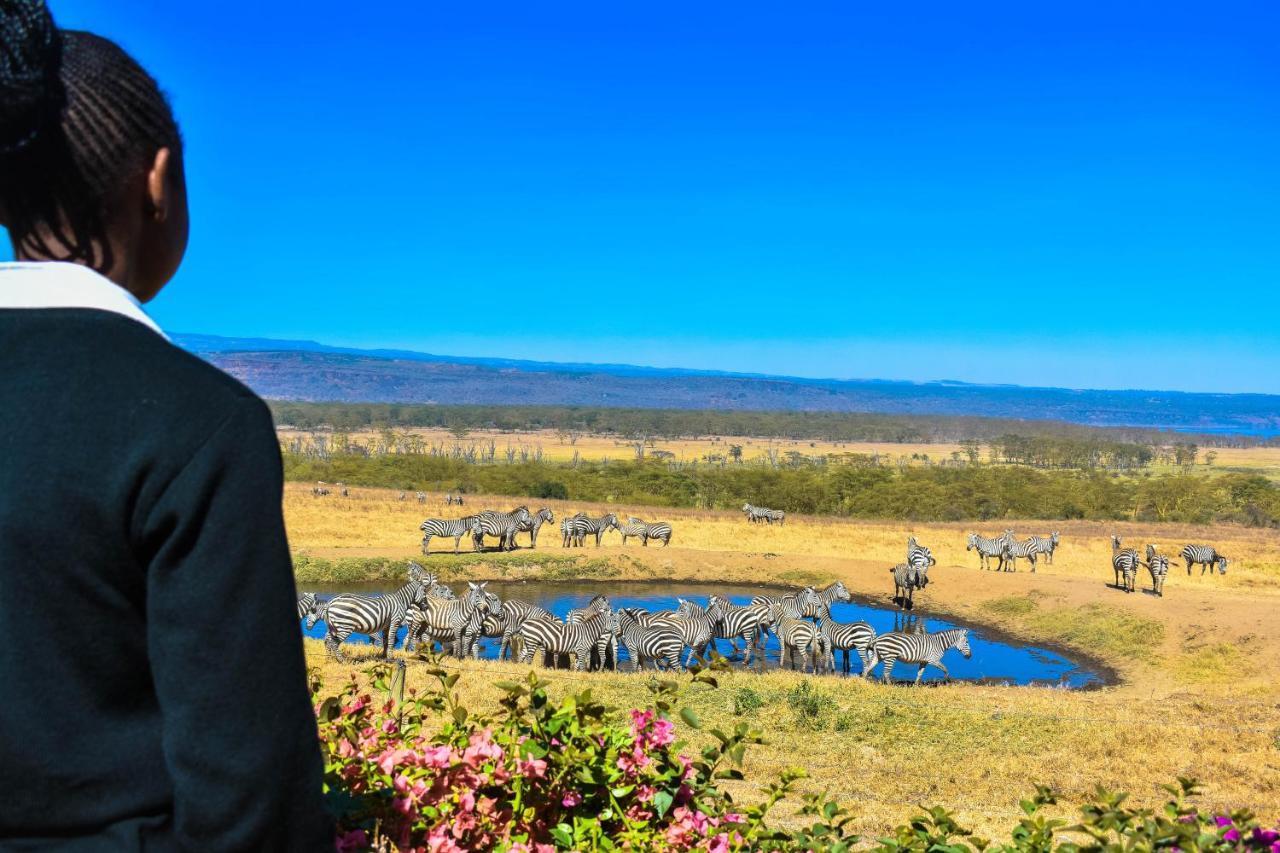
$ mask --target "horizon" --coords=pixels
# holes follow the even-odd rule
[[[227,336],[325,340],[335,345],[560,362],[622,363],[811,378],[849,377],[1039,387],[1280,394],[1280,297],[1273,286],[1280,265],[1280,179],[1275,9],[1256,2],[1228,15],[1188,4],[1115,8],[1094,3],[1063,12],[992,3],[962,10],[935,3],[922,13],[818,5],[779,16],[757,8],[659,6],[633,12],[575,4],[535,12],[512,4],[459,10],[391,4],[378,16],[349,16],[336,3],[315,4],[308,15],[235,1],[210,8],[52,0],[58,24],[101,32],[134,53],[170,94],[185,137],[193,238],[183,270],[148,309],[163,327]]]

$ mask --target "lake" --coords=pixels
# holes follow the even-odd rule
[[[1024,644],[999,636],[997,632],[958,624],[931,616],[902,613],[895,608],[857,601],[833,605],[832,618],[842,622],[867,621],[879,634],[895,630],[924,630],[935,632],[957,627],[970,627],[971,659],[965,659],[959,652],[949,651],[943,659],[954,679],[996,684],[1057,686],[1074,689],[1098,687],[1108,683],[1107,675],[1084,662],[1074,661],[1055,651]],[[705,605],[709,595],[716,592],[737,604],[748,604],[754,595],[775,593],[779,590],[751,585],[695,584],[674,584],[647,582],[492,582],[486,588],[503,599],[518,598],[535,603],[562,617],[571,609],[585,607],[594,595],[604,593],[614,607],[641,607],[651,610],[676,609],[679,596]],[[302,591],[316,592],[322,600],[342,592],[380,593],[396,588],[391,584],[311,586]],[[778,650],[777,640],[771,633],[766,649],[767,666],[777,666]],[[893,672],[896,679],[914,679],[917,667],[899,663]],[[486,640],[480,654],[484,659],[496,657],[498,640]],[[304,634],[322,640],[325,627],[322,622]],[[942,680],[942,673],[931,666],[924,675],[927,681]],[[727,657],[731,650],[728,641],[717,640],[717,649]],[[369,642],[364,635],[353,635],[346,643]],[[854,654],[851,666],[855,675],[861,667]],[[843,667],[843,653],[837,651],[837,671]],[[620,649],[620,661],[627,663],[626,652]],[[402,640],[406,631],[402,627],[397,640]]]

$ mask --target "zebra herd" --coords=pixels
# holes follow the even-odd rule
[[[556,520],[553,511],[545,507],[532,514],[525,505],[504,513],[490,510],[454,519],[429,518],[418,525],[422,535],[422,554],[428,554],[431,538],[453,538],[455,554],[464,536],[471,535],[473,550],[479,551],[483,546],[485,537],[497,538],[499,549],[508,551],[516,549],[516,535],[526,532],[530,535],[529,548],[535,548],[542,524]],[[626,523],[620,523],[615,513],[596,517],[580,512],[561,520],[562,547],[583,547],[589,536],[593,536],[597,547],[601,545],[604,534],[611,529],[620,531],[624,546],[629,538],[639,538],[645,547],[651,540],[661,542],[664,547],[669,546],[672,536],[672,526],[666,522],[647,522],[630,516]]]
[[[754,506],[749,503],[744,503],[742,510],[748,522],[753,523],[766,523],[771,525],[776,522],[780,525],[784,525],[786,515],[784,511]]]
[[[864,679],[882,661],[882,679],[888,682],[896,662],[918,665],[917,684],[927,666],[935,666],[950,678],[941,656],[953,647],[969,658],[968,630],[956,629],[933,634],[897,631],[878,635],[867,622],[843,623],[832,618],[831,604],[850,601],[850,593],[841,581],[820,590],[810,586],[791,593],[754,596],[749,605],[737,605],[713,593],[705,605],[679,598],[676,610],[650,611],[640,608],[613,608],[605,595],[596,595],[586,607],[571,611],[563,621],[539,605],[513,598],[502,600],[482,583],[470,582],[461,597],[416,563],[410,563],[406,584],[384,595],[341,594],[322,602],[312,593],[298,594],[297,613],[310,630],[319,621],[326,622],[325,650],[341,662],[341,644],[353,634],[368,634],[388,658],[401,625],[408,625],[404,651],[413,652],[422,640],[458,657],[478,657],[481,639],[500,640],[498,658],[512,657],[525,665],[537,659],[546,664],[571,655],[574,671],[617,666],[619,643],[637,668],[683,670],[697,658],[705,660],[716,639],[729,640],[736,655],[741,640],[744,663],[763,663],[765,641],[771,632],[779,639],[779,665],[815,673],[836,672],[836,652],[843,652],[843,673],[851,670],[851,652],[858,656]]]
[[[1136,592],[1136,578],[1138,565],[1147,568],[1151,577],[1153,594],[1162,597],[1165,581],[1169,572],[1170,556],[1159,553],[1155,544],[1147,543],[1145,550],[1145,559],[1140,559],[1135,549],[1124,547],[1120,536],[1112,534],[1112,563],[1115,587],[1129,593]],[[1212,546],[1188,544],[1179,552],[1186,564],[1187,574],[1191,574],[1193,566],[1202,565],[1201,575],[1215,567],[1220,574],[1225,574],[1229,561]]]
[[[1032,573],[1036,571],[1038,557],[1043,555],[1047,565],[1053,564],[1053,557],[1059,542],[1059,534],[1056,530],[1048,536],[1032,536],[1025,540],[1018,540],[1011,529],[1006,529],[1001,536],[994,538],[987,538],[975,533],[968,533],[966,551],[976,550],[980,560],[980,568],[990,569],[990,561],[993,557],[998,560],[997,571],[1016,571],[1017,559],[1025,559],[1030,563]]]

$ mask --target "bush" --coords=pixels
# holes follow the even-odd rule
[[[737,716],[752,713],[764,706],[764,701],[758,692],[748,687],[740,687],[734,692],[733,713]]]
[[[793,829],[770,828],[766,818],[804,774],[793,769],[764,787],[765,800],[753,806],[738,806],[718,784],[743,779],[742,762],[747,746],[762,742],[760,733],[739,724],[732,733],[711,730],[715,743],[694,756],[686,754],[670,716],[677,685],[654,680],[652,707],[630,711],[619,721],[586,690],[552,703],[544,684],[531,672],[524,682],[499,682],[505,693],[498,717],[474,716],[450,693],[459,676],[430,668],[438,684],[421,696],[404,689],[404,663],[371,668],[373,689],[390,697],[378,701],[353,678],[340,695],[320,699],[320,683],[313,672],[312,686],[325,765],[325,792],[338,823],[337,850],[526,851],[585,850],[848,851],[860,840],[847,832],[850,814],[820,794],[807,796],[798,815],[805,824]],[[989,850],[1024,853],[1102,853],[1123,850],[1280,852],[1280,833],[1261,827],[1253,813],[1202,814],[1186,800],[1198,793],[1195,781],[1180,778],[1163,810],[1127,809],[1124,795],[1098,790],[1075,824],[1041,815],[1044,806],[1057,804],[1053,792],[1043,787],[1021,805],[1025,815],[1000,844],[976,837],[943,808],[931,808],[865,848],[878,853],[966,853]],[[816,694],[792,690],[791,705],[807,715]],[[698,718],[686,708],[678,713],[686,727],[699,728]],[[695,671],[693,680],[715,687],[711,674]]]

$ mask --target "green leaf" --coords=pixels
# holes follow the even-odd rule
[[[658,817],[663,817],[670,808],[673,802],[673,795],[668,791],[663,790],[656,793],[653,799],[653,806]]]
[[[700,729],[700,721],[698,717],[692,709],[685,707],[680,710],[680,715],[684,722],[694,729]]]

